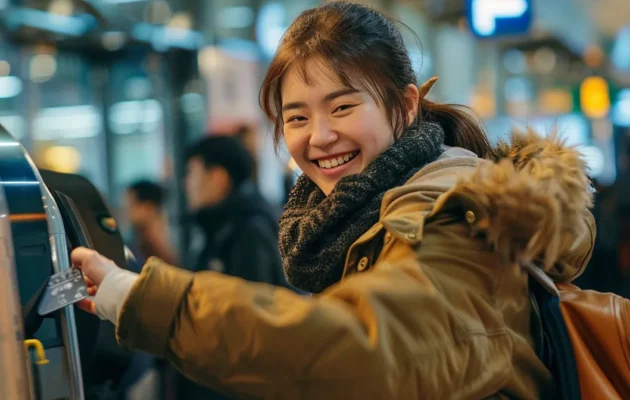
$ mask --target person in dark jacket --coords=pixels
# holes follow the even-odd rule
[[[195,271],[212,270],[239,277],[249,281],[261,282],[288,287],[284,276],[277,242],[278,238],[278,216],[270,205],[259,192],[252,178],[254,170],[254,158],[237,137],[216,135],[206,137],[189,148],[186,154],[186,166],[185,189],[191,221],[200,233],[196,247],[193,239],[189,266],[193,266]],[[178,399],[222,399],[223,397],[189,381],[180,376],[177,380]]]
[[[202,233],[202,245],[192,253],[194,259],[192,264],[195,270],[214,270],[252,281],[286,285],[277,244],[278,218],[275,211],[259,192],[251,177],[254,167],[254,159],[238,138],[227,136],[208,136],[188,149],[186,156],[187,166],[185,189],[192,220]]]

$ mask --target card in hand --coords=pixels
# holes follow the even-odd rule
[[[48,283],[45,291],[39,304],[38,312],[40,316],[44,316],[88,297],[87,287],[81,270],[72,267],[72,269],[55,274],[49,277]]]

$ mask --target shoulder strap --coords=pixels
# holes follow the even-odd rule
[[[540,268],[530,261],[526,263],[521,263],[521,267],[528,273],[530,277],[534,280],[547,292],[552,296],[559,297],[560,293],[556,285],[550,277]]]

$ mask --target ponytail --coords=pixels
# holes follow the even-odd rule
[[[464,105],[442,104],[432,102],[421,96],[419,107],[420,113],[419,118],[425,121],[437,123],[443,128],[445,135],[445,145],[450,146],[463,148],[473,152],[481,158],[485,158],[491,155],[492,149],[482,122],[473,116],[470,109]]]

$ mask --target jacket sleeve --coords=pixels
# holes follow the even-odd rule
[[[432,283],[412,246],[401,243],[368,273],[358,273],[331,287],[319,297],[301,297],[288,290],[252,283],[210,271],[194,274],[165,265],[155,258],[149,261],[124,304],[118,327],[118,339],[126,346],[165,357],[189,378],[208,386],[235,394],[243,398],[327,398],[436,399],[483,398],[498,392],[511,369],[512,344],[499,315],[493,307],[492,291],[496,285],[483,283],[486,276],[475,276],[484,269],[478,266],[471,272],[465,272],[473,264],[473,254],[483,247],[465,249],[454,255],[426,254],[426,263],[450,263],[450,271],[462,273],[448,292],[460,294],[452,300],[447,297],[443,288]],[[444,240],[454,234],[440,230],[426,235],[426,239]],[[478,262],[488,262],[498,268],[497,259],[488,253]]]

